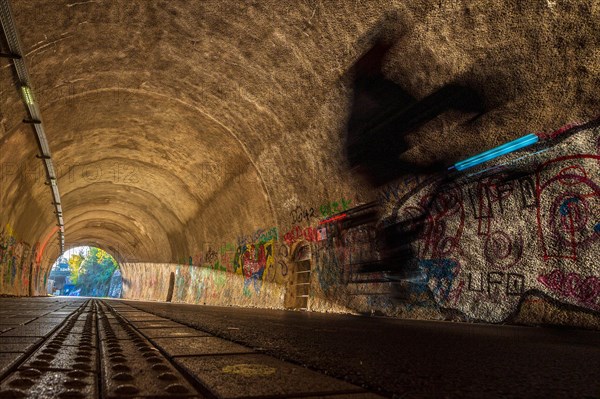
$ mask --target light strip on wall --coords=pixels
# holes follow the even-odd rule
[[[489,161],[491,160],[534,144],[540,140],[537,134],[529,134],[528,135],[483,152],[459,162],[458,162],[452,166],[457,170],[462,171]]]
[[[23,98],[27,106],[35,104],[34,103],[33,96],[31,92],[31,89],[27,86],[21,86],[21,90]]]
[[[35,100],[34,90],[31,87],[30,80],[26,65],[22,56],[22,49],[8,0],[0,0],[0,23],[9,48],[9,53],[15,56],[11,58],[19,80],[18,87],[22,99],[28,111],[30,119],[29,123],[33,123],[40,152],[53,198],[53,202],[57,219],[58,231],[58,239],[60,246],[61,252],[64,252],[64,221],[62,215],[62,211],[60,195],[57,184],[57,176],[52,162],[50,150],[43,126],[40,110]]]

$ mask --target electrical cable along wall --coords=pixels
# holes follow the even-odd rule
[[[33,124],[40,153],[37,157],[42,160],[45,169],[47,182],[51,189],[57,222],[59,228],[58,233],[58,238],[61,252],[64,252],[64,222],[60,197],[57,181],[57,175],[52,160],[51,153],[45,133],[40,110],[36,101],[25,62],[22,55],[22,49],[8,0],[0,0],[0,21],[2,26],[2,30],[8,46],[8,53],[2,53],[2,57],[11,59],[15,68],[18,79],[18,89],[29,114],[28,119],[23,120],[24,123]]]

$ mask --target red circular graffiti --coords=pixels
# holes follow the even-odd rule
[[[523,249],[523,244],[522,237],[518,236],[513,239],[506,233],[502,231],[496,231],[488,236],[484,244],[484,256],[489,263],[502,267],[504,269],[509,269],[521,260]]]
[[[542,282],[550,288],[554,290],[561,291],[564,278],[564,276],[561,270],[556,269],[548,275],[543,277]]]
[[[462,196],[459,188],[454,187],[447,190],[426,195],[421,199],[419,205],[429,211],[427,212],[437,219],[444,217],[448,217],[460,212],[462,208]]]
[[[442,239],[439,243],[437,250],[440,256],[440,258],[444,258],[453,253],[458,249],[459,243],[457,237],[448,237]]]
[[[579,290],[581,283],[581,278],[578,274],[574,273],[571,273],[566,276],[564,283],[563,291],[564,290],[566,294],[578,297]]]
[[[444,238],[446,233],[446,221],[442,219],[435,222],[435,223],[432,227],[431,233],[430,235],[430,239],[435,242],[438,242]]]
[[[510,238],[506,233],[497,231],[491,234],[487,239],[485,243],[485,250],[489,257],[493,259],[497,259],[501,260],[505,259],[511,255],[512,251],[512,242]]]
[[[600,295],[600,279],[594,276],[589,276],[582,282],[578,288],[578,297],[582,302],[587,303],[593,303]]]
[[[573,165],[562,169],[557,175],[558,181],[562,184],[568,186],[572,186],[580,184],[582,179],[587,179],[587,175],[585,169],[580,165]]]
[[[445,258],[458,250],[464,224],[464,213],[462,191],[458,186],[449,186],[442,190],[423,196],[416,207],[407,207],[404,211],[406,216],[405,221],[411,224],[415,233],[420,233],[418,238],[424,241],[419,245],[419,256],[423,258]]]
[[[536,171],[536,194],[537,202],[541,204],[546,203],[551,206],[548,210],[544,205],[537,208],[538,235],[542,246],[544,260],[557,257],[577,260],[579,248],[586,247],[593,243],[596,238],[594,220],[591,227],[583,228],[583,221],[595,216],[590,211],[589,199],[600,197],[600,186],[588,177],[581,164],[585,161],[600,162],[600,156],[587,154],[577,154],[566,156],[562,156],[544,163],[539,166]],[[557,184],[570,187],[570,193],[561,193],[559,197],[549,201],[544,199],[544,193],[553,191],[549,188],[556,188]],[[570,167],[562,167],[560,174],[554,174],[549,177],[543,177],[542,172],[566,162],[571,163]],[[569,196],[579,199],[569,199]]]

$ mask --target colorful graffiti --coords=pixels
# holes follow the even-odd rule
[[[544,260],[557,259],[569,259],[576,261],[596,246],[596,252],[599,238],[596,228],[597,224],[600,219],[600,187],[594,179],[600,160],[600,155],[579,155],[563,156],[541,164],[536,173],[536,192],[540,204],[537,214],[537,223]]]
[[[7,224],[0,231],[0,293],[11,295],[41,295],[46,293],[46,286],[42,282],[41,246],[38,242],[32,247],[27,243],[17,238],[16,234],[11,226]]]
[[[451,304],[456,304],[461,295],[464,284],[459,284],[455,287],[453,287],[455,279],[460,272],[460,266],[457,260],[450,259],[430,259],[420,261],[419,265],[425,274],[425,278],[423,282],[423,291],[428,288],[432,293],[436,301],[447,306]]]
[[[599,131],[587,130],[570,137],[560,144],[524,161],[514,163],[513,168],[461,177],[453,181],[429,185],[396,206],[389,208],[393,222],[411,226],[406,230],[418,233],[410,245],[424,277],[419,284],[412,285],[416,292],[426,286],[440,308],[459,310],[469,318],[491,321],[502,321],[515,311],[523,295],[531,290],[540,291],[560,301],[598,311],[598,279],[600,264],[597,260],[600,238],[598,225],[600,212],[600,190],[598,175],[600,156],[594,154]],[[392,204],[402,195],[390,194],[388,187],[382,197]]]
[[[285,286],[296,267],[299,247],[305,250],[310,261],[310,309],[331,311],[336,303],[358,311],[380,310],[387,315],[426,310],[439,315],[460,315],[461,319],[501,322],[512,316],[527,293],[542,293],[553,299],[593,311],[599,311],[600,265],[597,258],[600,236],[599,136],[597,130],[585,130],[567,138],[555,146],[526,154],[518,154],[499,165],[474,170],[450,180],[433,180],[415,176],[387,185],[380,194],[382,214],[371,224],[354,223],[352,214],[359,206],[349,209],[349,200],[329,202],[317,207],[297,207],[289,213],[293,220],[280,238],[278,228],[259,229],[249,234],[240,234],[234,242],[220,245],[206,244],[191,260],[176,267],[175,300],[196,303],[262,304],[270,297],[275,305],[281,303]],[[385,226],[402,226],[403,240],[391,244],[379,235]],[[415,267],[418,273],[407,278],[394,276],[388,270],[406,266]],[[321,225],[314,219],[333,215],[342,211],[349,217]],[[405,287],[410,295],[395,302],[389,299],[396,286]],[[388,253],[395,244],[393,257]]]
[[[288,269],[285,256],[280,256],[276,263],[277,254],[286,253],[287,246],[280,244],[278,253],[278,233],[276,228],[259,229],[248,235],[240,235],[237,239],[238,245],[231,242],[215,243],[202,243],[200,250],[193,255],[185,256],[176,264],[155,265],[148,263],[124,263],[122,267],[123,273],[123,295],[128,298],[164,300],[168,292],[168,283],[171,271],[174,277],[173,296],[171,301],[178,302],[212,304],[241,304],[264,305],[268,304],[270,296],[276,296],[280,301],[283,296]],[[151,283],[138,285],[143,280]],[[270,285],[265,293],[265,284]]]
[[[251,295],[250,287],[254,289],[255,294],[260,294],[263,279],[268,274],[268,270],[273,267],[275,262],[274,257],[274,252],[275,240],[271,239],[265,242],[248,243],[239,246],[236,252],[233,265],[234,272],[244,276],[244,295]]]
[[[380,197],[383,214],[377,225],[351,222],[354,215],[325,225],[323,234],[309,227],[295,226],[283,236],[289,246],[306,241],[312,246],[314,293],[313,309],[328,309],[332,302],[343,303],[359,311],[375,306],[386,314],[427,309],[453,317],[461,313],[461,318],[499,322],[512,316],[527,293],[542,293],[558,301],[594,311],[598,310],[600,263],[597,259],[600,239],[600,189],[598,177],[600,138],[597,130],[584,130],[567,138],[557,145],[528,154],[517,154],[500,164],[449,180],[413,177],[390,184],[382,189]],[[391,227],[400,229],[391,238],[383,233]],[[380,300],[386,296],[396,302]],[[352,214],[359,206],[347,211]]]
[[[290,212],[293,224],[300,223],[304,221],[309,222],[314,219],[325,218],[348,209],[353,200],[349,200],[342,197],[340,200],[323,203],[317,208],[312,207],[310,208],[306,208],[299,205]]]
[[[289,269],[288,264],[290,253],[289,246],[284,243],[280,243],[277,250],[276,259],[276,263],[272,266],[266,270],[264,280],[273,283],[273,282],[281,284],[285,282],[288,275]]]
[[[277,227],[273,227],[268,229],[259,229],[249,235],[243,235],[238,236],[237,242],[238,246],[258,242],[265,242],[271,240],[278,240],[279,238],[278,231]]]

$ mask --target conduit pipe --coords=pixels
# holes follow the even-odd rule
[[[28,111],[29,119],[24,119],[22,122],[32,124],[34,128],[40,153],[38,157],[42,160],[45,169],[47,182],[51,190],[55,212],[57,218],[58,232],[58,239],[61,252],[64,252],[64,234],[65,230],[60,195],[58,187],[56,171],[53,164],[51,153],[45,133],[42,119],[39,107],[36,101],[23,55],[22,49],[8,0],[0,0],[0,21],[2,28],[8,47],[8,53],[1,53],[2,57],[11,59],[15,68],[18,79],[17,88],[20,92],[21,97]]]

